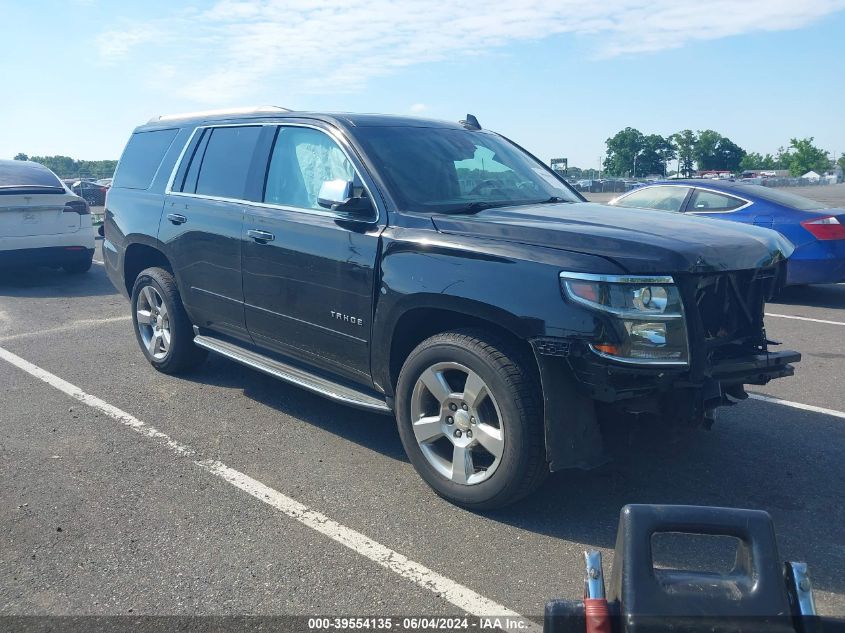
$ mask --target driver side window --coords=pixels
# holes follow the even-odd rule
[[[354,181],[355,170],[340,147],[325,133],[315,129],[302,127],[280,127],[277,133],[268,170],[263,201],[268,203],[300,208],[326,211],[317,202],[318,195],[323,182],[335,180]]]

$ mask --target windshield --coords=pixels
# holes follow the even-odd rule
[[[741,185],[743,189],[756,196],[771,202],[778,204],[797,210],[815,210],[827,208],[823,203],[792,193],[759,185]]]
[[[397,204],[405,210],[440,213],[473,211],[492,206],[505,206],[555,202],[581,202],[580,198],[550,170],[500,136],[483,131],[427,127],[364,127],[356,129],[356,136],[386,181]]]

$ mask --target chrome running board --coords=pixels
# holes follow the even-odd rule
[[[193,342],[199,347],[219,354],[244,365],[336,401],[360,408],[383,413],[391,413],[390,409],[384,400],[357,389],[337,383],[302,369],[274,359],[211,336],[197,334]]]

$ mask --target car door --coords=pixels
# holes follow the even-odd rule
[[[182,158],[167,196],[164,213],[159,230],[159,240],[165,244],[167,254],[173,264],[183,301],[193,321],[197,325],[245,339],[249,339],[244,318],[241,268],[242,230],[245,192],[262,125],[231,126],[227,125],[197,129]]]
[[[377,260],[382,227],[374,207],[372,219],[351,221],[318,205],[317,195],[323,182],[333,180],[354,180],[364,186],[363,170],[344,140],[327,129],[298,125],[284,125],[276,128],[269,151],[266,177],[257,203],[247,208],[243,228],[243,281],[246,325],[256,344],[297,358],[315,366],[336,371],[355,381],[371,386],[369,350]]]

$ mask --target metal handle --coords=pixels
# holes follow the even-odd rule
[[[187,222],[187,217],[180,214],[171,213],[166,216],[170,222],[176,225],[183,224]]]
[[[247,235],[254,240],[260,242],[267,242],[275,240],[275,235],[267,231],[252,229],[247,230]]]

